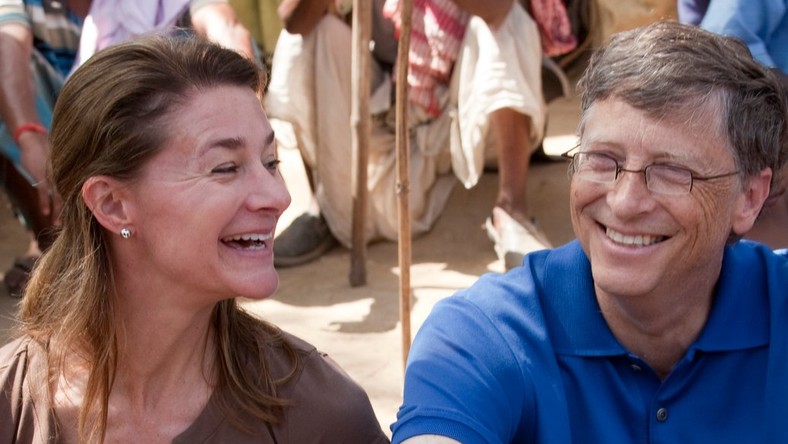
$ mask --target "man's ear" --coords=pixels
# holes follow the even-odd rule
[[[772,170],[769,168],[765,168],[757,174],[749,179],[744,185],[743,193],[739,198],[736,204],[734,211],[732,223],[732,231],[739,235],[743,235],[749,231],[753,226],[770,192],[770,183],[772,176]]]
[[[83,185],[81,191],[82,197],[85,203],[99,223],[106,229],[114,233],[119,233],[122,228],[131,228],[131,221],[129,215],[126,189],[121,182],[114,178],[107,176],[94,176],[87,179]]]

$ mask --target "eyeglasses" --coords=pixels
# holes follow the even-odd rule
[[[561,156],[572,160],[571,171],[575,177],[594,182],[607,184],[614,183],[619,177],[621,172],[640,173],[644,174],[647,189],[652,192],[667,195],[684,195],[692,191],[694,181],[705,181],[737,175],[738,171],[710,176],[698,176],[688,169],[679,167],[655,164],[648,165],[641,170],[631,170],[623,168],[616,159],[606,154],[591,152],[577,152],[571,155],[572,149]]]

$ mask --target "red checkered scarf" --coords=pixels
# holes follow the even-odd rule
[[[435,89],[438,85],[447,84],[471,15],[451,0],[413,0],[412,9],[411,40],[408,75],[410,101],[426,110],[430,115],[437,116],[440,111]],[[576,41],[571,32],[571,26],[564,6],[561,0],[529,0],[532,12],[540,30],[542,50],[549,56],[558,55],[569,51],[576,46]],[[399,33],[401,25],[399,0],[386,0],[383,12],[385,16],[391,19]]]

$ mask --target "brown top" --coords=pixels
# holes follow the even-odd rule
[[[218,408],[210,401],[194,423],[172,442],[185,444],[212,443],[257,444],[280,443],[324,443],[381,444],[390,442],[379,426],[366,393],[335,362],[309,344],[291,335],[285,337],[297,350],[301,364],[297,374],[285,385],[279,388],[279,396],[293,402],[293,406],[287,407],[280,423],[275,425],[260,423],[252,436],[233,427]],[[0,443],[52,444],[60,442],[54,436],[55,420],[46,401],[45,350],[29,338],[21,338],[10,343],[0,349]],[[276,378],[289,372],[289,360],[286,353],[279,347],[269,347],[266,351],[267,364]]]

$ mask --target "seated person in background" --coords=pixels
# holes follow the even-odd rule
[[[50,146],[47,137],[53,105],[67,75],[97,50],[145,32],[170,30],[178,26],[190,27],[197,33],[251,57],[252,49],[248,33],[238,22],[230,5],[221,0],[167,0],[163,1],[79,0],[66,1],[40,0],[7,0],[0,3],[0,118],[0,185],[4,186],[14,208],[32,232],[34,238],[26,257],[18,259],[14,267],[5,275],[4,280],[11,294],[21,296],[31,267],[40,252],[48,247],[54,235],[52,228],[56,223],[60,199],[50,185],[46,172]]]
[[[471,287],[436,304],[415,338],[406,369],[403,404],[392,427],[394,443],[602,443],[687,442],[742,443],[788,442],[785,415],[788,408],[788,250],[774,251],[758,243],[739,240],[753,225],[788,155],[788,111],[784,92],[775,74],[753,61],[746,47],[737,40],[673,22],[661,22],[613,36],[609,44],[595,53],[580,83],[582,106],[578,147],[571,152],[570,211],[577,240],[564,246],[527,255],[522,266],[502,275],[489,273]]]
[[[564,8],[559,0],[532,1],[554,14],[536,14],[565,32],[542,40],[537,24],[519,2],[512,0],[468,1],[431,0],[414,2],[412,42],[409,67],[410,199],[413,235],[427,232],[439,217],[458,178],[468,189],[477,183],[483,171],[487,146],[494,146],[500,181],[496,200],[486,226],[498,254],[508,267],[519,265],[525,252],[548,247],[550,243],[532,222],[525,197],[530,155],[544,134],[545,106],[541,89],[541,64],[543,49],[550,55],[570,51],[575,43]],[[300,216],[277,238],[276,265],[296,265],[320,256],[335,239],[349,247],[352,233],[351,152],[351,31],[341,13],[347,3],[333,0],[283,0],[279,9],[285,28],[278,41],[273,60],[272,78],[265,104],[271,116],[291,124],[313,185],[314,198],[311,213]],[[397,55],[395,32],[399,22],[399,3],[395,0],[374,0],[373,15],[372,119],[368,174],[369,199],[365,237],[368,241],[398,238],[398,219],[395,135],[391,70]]]
[[[112,46],[91,58],[66,82],[54,110],[51,143],[52,182],[63,198],[61,233],[35,266],[20,309],[20,337],[0,350],[0,442],[162,442],[279,443],[290,442],[387,443],[365,392],[330,359],[312,346],[243,310],[235,297],[263,299],[279,286],[271,249],[277,220],[291,201],[278,166],[274,134],[261,105],[264,77],[258,66],[234,52],[198,38],[153,36]]]
[[[781,80],[784,87],[788,88],[788,3],[784,0],[767,0],[755,2],[740,0],[678,0],[679,21],[697,25],[709,31],[741,39],[749,48],[755,60],[775,71]],[[782,192],[775,192],[770,200],[765,204],[763,213],[746,237],[763,242],[774,248],[788,248],[788,170],[787,166],[782,174],[784,183],[775,185]]]

